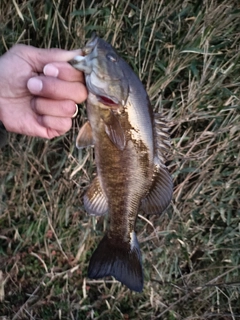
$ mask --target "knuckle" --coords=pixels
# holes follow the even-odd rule
[[[40,99],[35,97],[35,99],[34,97],[31,101],[31,106],[34,112],[38,114],[42,114],[41,110],[41,106]]]
[[[47,128],[47,133],[48,139],[52,139],[61,135],[60,132],[59,132],[56,130],[55,129]]]
[[[69,118],[65,118],[61,120],[63,120],[63,125],[61,129],[61,131],[62,131],[66,132],[70,130],[72,125],[72,120]]]
[[[17,52],[16,53],[22,52],[21,51],[26,49],[26,45],[22,44],[16,44],[12,46],[9,50],[9,52],[13,53]]]

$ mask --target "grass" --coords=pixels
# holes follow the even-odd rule
[[[145,275],[144,291],[140,294],[131,292],[113,279],[106,281],[90,281],[86,276],[89,258],[107,227],[107,218],[89,218],[83,208],[82,197],[96,171],[92,149],[77,151],[74,145],[78,129],[86,119],[85,108],[81,109],[71,131],[64,136],[51,141],[10,134],[9,143],[0,153],[0,319],[164,319],[169,320],[192,319],[240,319],[240,170],[239,134],[240,128],[240,58],[239,45],[240,9],[238,1],[231,0],[225,1],[152,1],[72,1],[11,1],[2,0],[0,6],[1,17],[0,28],[0,50],[1,54],[17,42],[42,47],[59,47],[69,49],[81,47],[90,36],[93,29],[112,43],[133,68],[147,88],[154,110],[163,113],[169,121],[172,143],[172,151],[169,155],[167,163],[174,178],[174,196],[171,207],[160,217],[151,216],[139,217],[137,224],[138,235],[142,250]]]

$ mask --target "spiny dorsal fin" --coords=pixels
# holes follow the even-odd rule
[[[89,146],[93,146],[93,142],[92,129],[89,121],[88,121],[80,128],[76,141],[76,145],[78,149],[85,148]]]
[[[106,197],[102,190],[99,179],[100,178],[96,177],[91,184],[89,188],[84,196],[84,206],[89,215],[103,215],[107,213],[108,209],[108,205]]]
[[[148,192],[147,196],[142,200],[141,208],[145,213],[150,214],[160,214],[167,208],[170,203],[172,198],[173,188],[173,184],[171,176],[167,168],[159,163],[159,159],[155,165],[155,169],[153,175],[153,180],[152,185]]]
[[[101,119],[103,120],[105,127],[105,131],[108,136],[112,142],[118,149],[122,151],[125,148],[126,142],[125,134],[120,122],[119,121],[117,117],[112,110],[108,109],[102,109],[101,112]]]
[[[161,163],[164,163],[165,161],[165,156],[164,156],[170,149],[170,138],[166,121],[163,116],[157,113],[155,113],[154,116],[154,136],[157,150],[157,155]]]

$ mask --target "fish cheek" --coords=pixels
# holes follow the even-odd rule
[[[128,98],[129,92],[129,90],[128,81],[127,81],[123,78],[121,79],[116,81],[112,81],[108,86],[108,90],[107,94],[110,96],[114,96],[118,101],[118,103],[122,105],[122,106],[126,104]]]

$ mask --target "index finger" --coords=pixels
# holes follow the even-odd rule
[[[12,54],[16,54],[22,58],[24,58],[32,67],[33,71],[38,72],[42,72],[44,65],[54,61],[66,62],[72,59],[77,55],[81,55],[82,53],[81,49],[75,50],[70,51],[56,48],[45,49],[33,47],[34,46],[27,46],[22,44],[18,44],[16,45],[15,45],[8,51],[12,53]]]
[[[74,68],[67,62],[52,62],[54,63],[49,63],[45,65],[43,69],[43,73],[47,76],[49,76],[56,77],[62,80],[73,82],[80,82],[84,83],[84,76],[82,72]]]

